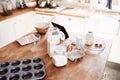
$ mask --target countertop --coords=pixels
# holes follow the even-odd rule
[[[34,8],[26,8],[24,9],[19,9],[11,10],[12,14],[12,15],[7,16],[3,16],[1,12],[0,15],[0,21],[6,20],[7,19],[12,18],[16,16],[18,16],[25,13],[32,11],[34,11]]]
[[[97,55],[93,55],[87,54],[82,58],[76,61],[77,62],[68,61],[67,65],[62,67],[58,67],[60,68],[54,66],[52,62],[52,59],[48,56],[47,51],[47,42],[46,38],[47,36],[42,34],[41,39],[38,43],[38,48],[40,49],[36,52],[32,52],[31,50],[31,46],[32,48],[33,44],[31,44],[24,46],[20,46],[16,41],[0,49],[0,62],[4,62],[13,60],[17,60],[30,58],[39,57],[43,59],[45,66],[46,70],[46,74],[47,73],[45,78],[43,79],[46,80],[102,80],[104,70],[105,66],[109,53],[111,45],[111,42],[108,40],[106,40],[106,46],[107,46],[101,54]],[[73,35],[71,35],[69,36],[73,37],[74,33]]]
[[[26,13],[31,11],[35,11],[40,13],[49,14],[57,14],[66,15],[70,16],[79,17],[85,18],[89,16],[90,15],[83,14],[77,15],[79,14],[68,13],[70,14],[61,12],[67,10],[71,10],[71,7],[70,9],[68,8],[63,8],[62,10],[58,10],[58,11],[54,9],[53,11],[53,9],[49,9],[37,8],[27,8],[23,9],[19,9],[11,10],[12,14],[12,15],[7,16],[3,16],[1,12],[0,15],[0,21],[2,21],[16,16]]]
[[[30,50],[33,45],[34,44],[30,44],[25,46],[20,46],[16,41],[2,48],[0,48],[0,62],[4,62],[14,60],[24,59],[29,58],[38,57],[42,58],[45,64],[45,66],[47,74],[44,80],[102,80],[104,70],[105,66],[110,50],[111,46],[111,42],[108,40],[106,40],[106,46],[107,46],[103,52],[99,55],[94,56],[92,55],[87,54],[81,59],[75,62],[68,61],[67,65],[63,67],[58,68],[53,65],[52,60],[48,55],[47,52],[47,44],[46,35],[42,35],[41,39],[38,43],[39,49],[39,51],[34,53]],[[2,16],[0,13],[0,21],[2,21],[19,15],[22,14],[26,13],[30,11],[44,12],[55,14],[69,15],[72,16],[80,17],[84,17],[85,18],[90,16],[86,15],[80,15],[64,13],[63,11],[63,10],[60,12],[54,12],[42,10],[35,10],[35,8],[27,8],[25,9],[21,9],[13,10],[13,15],[7,16]],[[61,13],[62,11],[63,13]]]
[[[57,14],[70,16],[77,17],[86,18],[90,18],[88,17],[94,14],[94,13],[103,14],[103,13],[111,15],[120,16],[120,13],[114,13],[102,11],[96,11],[92,9],[88,9],[76,8],[64,8],[60,10],[51,9],[37,8],[26,8],[24,9],[16,9],[11,11],[12,13],[12,15],[6,16],[2,16],[2,13],[0,13],[0,21],[1,21],[14,17],[28,12],[33,11],[34,11],[45,14]],[[120,18],[118,20],[120,23]]]

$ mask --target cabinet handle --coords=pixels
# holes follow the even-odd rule
[[[73,20],[70,18],[68,18],[68,20]]]
[[[14,22],[14,24],[17,24],[17,22]]]
[[[46,18],[43,16],[41,16],[41,18]]]

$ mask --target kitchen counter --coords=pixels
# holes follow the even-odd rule
[[[14,17],[28,12],[33,11],[38,12],[42,14],[53,14],[51,15],[56,14],[65,15],[70,16],[77,17],[86,18],[90,18],[88,17],[94,14],[95,13],[102,14],[104,14],[102,13],[111,15],[115,16],[119,16],[120,14],[120,13],[115,13],[103,11],[97,11],[92,9],[88,9],[76,8],[64,8],[60,10],[50,9],[36,8],[27,8],[23,9],[18,9],[12,10],[12,15],[8,16],[2,16],[1,12],[0,15],[0,21],[1,21]],[[120,18],[118,20],[120,23]]]
[[[2,13],[0,13],[0,21],[2,21],[16,16],[26,13],[31,11],[35,11],[40,13],[43,14],[41,13],[46,14],[58,14],[72,16],[85,18],[89,16],[84,14],[79,15],[70,13],[69,14],[67,13],[62,13],[62,11],[69,10],[69,8],[64,8],[61,10],[57,10],[59,11],[55,10],[47,9],[33,8],[26,8],[24,9],[16,9],[11,11],[12,13],[12,15],[6,16],[2,16]]]
[[[77,13],[78,12],[74,12],[76,10],[80,9],[78,7],[77,9],[71,8],[65,8],[61,10],[51,9],[45,9],[35,8],[35,11],[41,13],[53,14],[57,14],[69,16],[78,17],[83,18],[87,18],[94,13],[92,11],[90,12],[86,10],[86,12],[82,13],[81,14],[82,10],[81,11]],[[74,11],[73,11],[73,10],[74,10]]]
[[[54,66],[52,62],[52,59],[48,56],[47,51],[47,44],[46,35],[42,35],[41,40],[38,42],[39,50],[38,52],[34,52],[34,53],[30,50],[33,45],[34,44],[30,44],[25,46],[21,46],[16,42],[14,42],[0,49],[0,62],[4,62],[7,61],[23,59],[30,58],[38,57],[42,58],[45,64],[46,72],[47,73],[45,79],[43,80],[102,80],[103,74],[103,73],[105,66],[109,53],[111,45],[111,43],[110,41],[105,39],[106,46],[107,46],[104,51],[100,54],[98,55],[94,55],[86,54],[83,58],[78,60],[75,62],[68,61],[67,65],[62,67],[58,67],[60,68]],[[71,35],[69,36],[72,37],[73,37],[74,34],[73,34]]]
[[[34,11],[34,8],[26,8],[24,9],[16,9],[11,11],[12,13],[12,15],[7,16],[3,16],[1,12],[0,14],[0,21],[6,20],[7,19],[12,18],[19,15],[32,11]]]

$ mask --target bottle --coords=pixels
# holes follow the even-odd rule
[[[76,48],[79,49],[81,48],[82,44],[82,37],[81,36],[77,36],[76,39]]]
[[[59,29],[55,27],[51,27],[48,29],[47,36],[47,48],[48,54],[51,58],[54,54],[54,50],[55,46],[59,44],[60,43],[59,30]]]
[[[92,31],[88,31],[88,33],[86,35],[85,40],[85,44],[89,46],[91,46],[93,44],[94,40],[93,32]]]

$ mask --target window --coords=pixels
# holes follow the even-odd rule
[[[120,0],[110,0],[112,1],[111,6],[111,8],[106,7],[107,5],[107,1],[109,0],[92,0],[91,5],[92,3],[93,8],[97,9],[98,10],[110,11],[115,12],[120,12]],[[93,5],[94,4],[96,5]]]

